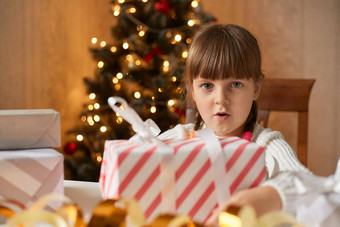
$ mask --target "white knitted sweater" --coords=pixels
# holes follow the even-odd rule
[[[294,183],[292,179],[295,172],[302,172],[308,174],[312,173],[300,163],[297,158],[295,153],[289,144],[285,140],[280,132],[269,129],[265,129],[258,124],[256,124],[253,132],[252,141],[262,146],[266,147],[265,163],[268,177],[270,177],[261,185],[270,185],[277,190],[281,198],[283,207],[281,209],[293,214],[296,212],[295,208],[298,194],[296,192]],[[194,128],[194,124],[188,124],[184,125],[180,124],[175,127],[165,132],[158,136],[159,139],[178,139],[189,138],[189,134]]]

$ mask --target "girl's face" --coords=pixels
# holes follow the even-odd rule
[[[260,93],[261,83],[255,83],[253,79],[237,79],[231,78],[220,80],[212,80],[198,77],[193,80],[192,95],[201,116],[207,127],[211,128],[218,136],[235,136],[242,137],[244,130],[244,126],[251,109],[253,101],[257,99]]]

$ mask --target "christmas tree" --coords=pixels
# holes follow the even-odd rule
[[[84,105],[84,109],[80,117],[82,123],[76,128],[68,132],[75,136],[74,141],[66,144],[64,148],[65,156],[65,179],[94,181],[98,180],[105,140],[120,139],[128,139],[134,134],[132,127],[110,108],[107,103],[108,98],[112,96],[119,96],[127,100],[130,106],[136,110],[143,120],[150,118],[155,121],[162,131],[166,130],[181,122],[185,112],[185,104],[181,97],[185,91],[180,84],[184,71],[188,48],[193,34],[198,27],[216,19],[211,15],[204,12],[198,0],[120,0],[112,2],[112,12],[115,22],[112,31],[113,43],[109,44],[103,41],[99,43],[98,47],[90,49],[94,59],[99,63],[94,78],[84,78],[89,96],[89,102]],[[97,40],[93,38],[92,43],[96,44]]]

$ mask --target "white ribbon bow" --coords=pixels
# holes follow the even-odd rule
[[[148,119],[144,122],[136,112],[133,108],[131,108],[123,98],[117,97],[111,97],[108,99],[108,103],[113,110],[119,114],[127,121],[132,125],[132,129],[137,133],[134,137],[130,138],[135,140],[136,136],[139,140],[144,141],[149,140],[157,136],[160,132],[161,131],[154,121],[152,119]],[[115,104],[119,103],[123,105],[122,109]]]

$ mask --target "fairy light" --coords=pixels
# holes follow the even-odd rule
[[[167,104],[170,106],[173,106],[175,103],[175,101],[171,99],[170,101],[169,99]]]
[[[85,122],[87,118],[85,118],[87,117],[83,115],[82,117],[81,115],[81,121]]]
[[[96,94],[94,93],[90,93],[89,95],[89,99],[92,100],[94,100],[96,98]]]
[[[93,118],[95,122],[99,122],[100,120],[100,116],[98,115],[94,115],[94,117]]]
[[[175,40],[176,42],[180,42],[182,38],[183,37],[179,34],[175,35]]]
[[[166,35],[167,38],[171,38],[171,34],[172,36],[171,32],[167,32]]]
[[[158,88],[158,92],[161,93],[165,90],[162,88]]]
[[[116,77],[113,77],[112,81],[115,85],[116,84],[119,82],[119,79]]]
[[[133,58],[131,54],[127,54],[129,55],[126,55],[126,60],[130,61],[129,62],[133,61]]]
[[[124,0],[118,0],[119,5],[120,4],[122,4],[126,1]]]
[[[101,41],[100,44],[101,47],[105,47],[106,45],[106,41]]]
[[[198,6],[198,1],[195,0],[191,2],[191,5],[193,8],[197,8]]]
[[[90,126],[93,126],[94,124],[94,122],[92,116],[88,116],[87,121]]]
[[[174,76],[172,76],[171,79],[172,82],[176,82],[177,80],[178,79]]]
[[[84,138],[83,135],[79,134],[76,136],[77,141],[83,141]]]
[[[125,41],[122,45],[122,46],[124,49],[128,49],[129,48],[129,44],[126,42]]]
[[[115,46],[112,46],[110,49],[111,52],[114,53],[118,50],[117,49]]]
[[[121,84],[119,83],[117,83],[114,87],[116,91],[119,91],[121,88]]]
[[[186,50],[182,52],[182,56],[183,58],[187,58],[188,56],[188,51]]]
[[[107,127],[105,126],[101,126],[100,129],[101,132],[106,132],[107,131]]]
[[[157,110],[155,106],[151,106],[150,111],[151,113],[155,113]]]
[[[88,108],[90,111],[94,109],[93,105],[91,104],[87,106],[89,107]]]
[[[192,40],[191,38],[187,38],[186,41],[187,44],[190,44]]]
[[[99,109],[100,108],[100,104],[99,103],[95,103],[94,106],[95,109]]]
[[[142,0],[143,4],[144,3],[148,2],[148,0]]]
[[[189,26],[193,26],[195,24],[194,19],[193,21],[192,19],[187,22],[187,23]]]
[[[168,60],[165,60],[163,63],[163,70],[164,72],[168,72],[169,70],[169,66],[170,64]]]
[[[96,44],[97,42],[97,38],[95,37],[94,36],[91,40],[92,45],[93,44]]]
[[[119,5],[115,5],[113,9],[113,15],[115,16],[119,16],[120,12],[121,9]]]
[[[116,76],[118,79],[122,79],[123,78],[123,74],[120,72],[119,71],[116,75]]]
[[[134,93],[134,97],[137,99],[141,98],[141,93],[137,91],[137,92]]]
[[[122,117],[118,117],[116,120],[117,123],[120,124],[123,122],[123,118]]]
[[[103,68],[104,64],[104,62],[103,61],[99,61],[97,65],[98,65],[98,68]]]
[[[141,65],[141,61],[140,60],[136,60],[135,64],[138,66]]]
[[[153,96],[151,98],[153,102],[155,99],[155,97]]]
[[[143,37],[145,35],[145,31],[144,30],[140,30],[142,31],[139,31],[138,35],[141,37]]]
[[[100,153],[96,158],[96,159],[98,163],[102,162],[102,156],[101,158]]]
[[[128,9],[127,8],[126,13],[135,13],[136,12],[136,8],[132,7]]]

